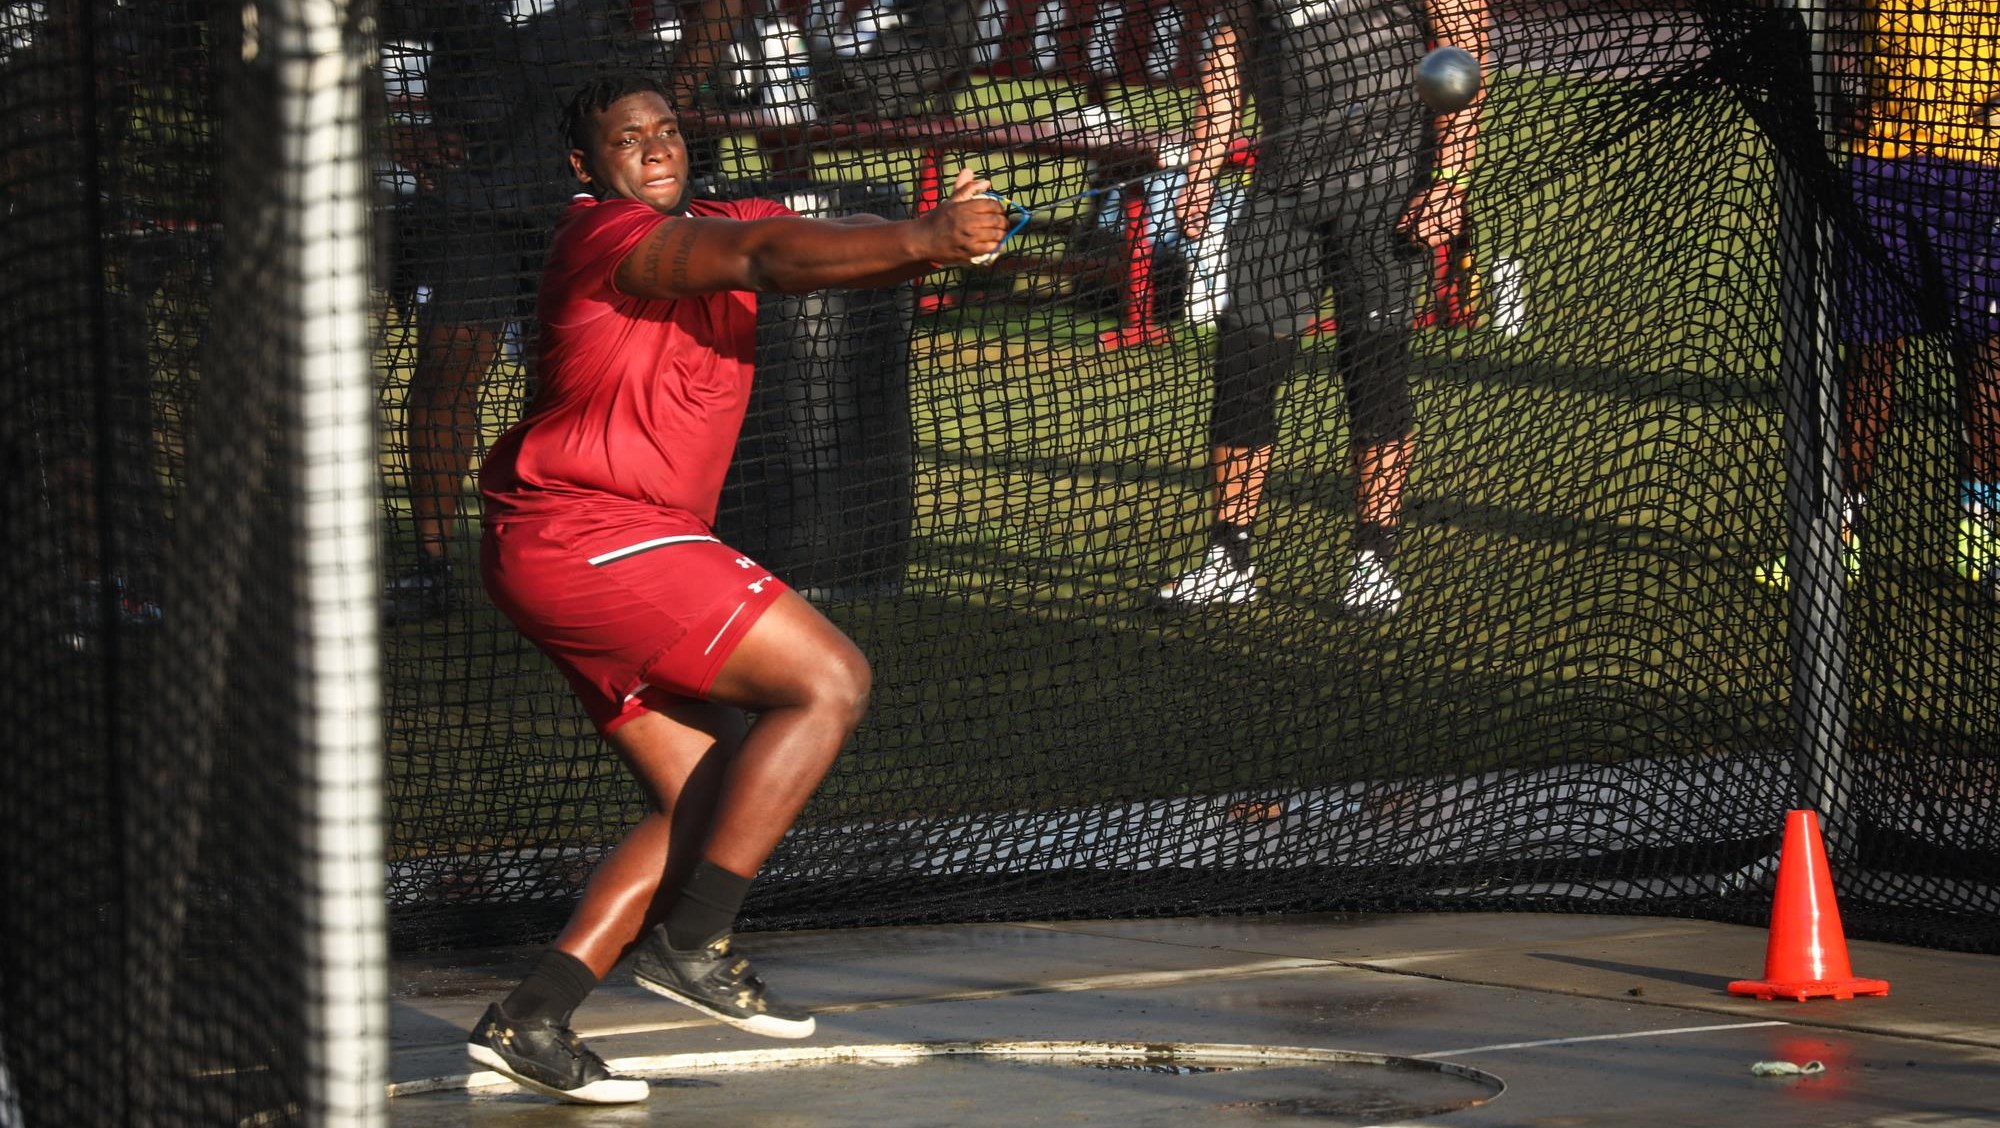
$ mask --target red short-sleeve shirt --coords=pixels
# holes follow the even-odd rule
[[[620,294],[612,282],[619,262],[660,224],[677,221],[638,201],[578,196],[558,221],[541,278],[537,302],[540,332],[536,395],[525,417],[497,441],[479,474],[487,522],[586,512],[614,521],[620,508],[642,507],[656,520],[663,509],[686,514],[690,531],[710,527],[748,403],[755,344],[756,297],[743,290],[657,301]],[[747,220],[794,214],[774,201],[698,199],[690,203],[688,215]]]

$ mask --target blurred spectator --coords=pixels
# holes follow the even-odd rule
[[[423,97],[393,106],[388,155],[413,190],[400,204],[399,287],[416,306],[417,354],[404,405],[409,491],[417,551],[385,589],[385,616],[393,624],[441,615],[456,595],[449,555],[464,487],[479,445],[481,387],[499,357],[510,329],[525,324],[530,296],[554,219],[574,190],[566,165],[551,143],[559,135],[559,107],[596,69],[616,61],[630,61],[655,42],[635,28],[624,0],[382,0],[380,17],[383,40],[408,45],[394,59],[406,64],[388,78]]]
[[[1867,503],[1882,438],[1890,425],[1897,369],[1914,337],[1934,336],[1948,344],[1964,436],[1958,463],[1957,571],[1991,595],[2000,596],[2000,0],[1944,4],[1918,0],[1844,6],[1837,29],[1861,49],[1830,51],[1829,59],[1862,63],[1847,70],[1848,182],[1859,226],[1842,255],[1839,325],[1844,347],[1841,447],[1844,565],[1850,575],[1860,572]],[[1783,556],[1757,570],[1758,581],[1779,588],[1789,581]]]
[[[956,96],[969,85],[980,35],[979,14],[974,0],[872,0],[851,14],[846,0],[813,0],[806,9],[804,33],[822,109],[831,117],[886,119],[952,115],[956,110]]]
[[[1179,200],[1183,235],[1199,241],[1206,233],[1232,145],[1243,133],[1254,100],[1259,134],[1247,205],[1227,227],[1228,299],[1220,314],[1210,427],[1212,519],[1202,562],[1157,591],[1159,602],[1171,607],[1245,603],[1257,599],[1251,541],[1276,440],[1276,399],[1306,332],[1317,323],[1323,288],[1331,290],[1338,331],[1334,357],[1349,407],[1356,508],[1353,556],[1339,599],[1348,613],[1378,615],[1398,611],[1404,595],[1392,571],[1414,447],[1408,349],[1414,299],[1428,273],[1432,248],[1447,244],[1466,223],[1466,186],[1476,148],[1479,105],[1434,117],[1417,99],[1409,77],[1431,41],[1462,47],[1485,59],[1489,20],[1484,0],[1234,0],[1222,11],[1201,58],[1187,182]]]

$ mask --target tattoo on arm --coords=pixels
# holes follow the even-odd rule
[[[677,290],[685,285],[688,267],[697,233],[686,229],[686,224],[669,223],[642,244],[638,251],[638,268],[647,285],[662,285],[669,290]],[[663,277],[663,265],[666,261],[671,246],[671,273]]]
[[[684,286],[693,247],[696,241],[696,233],[691,230],[682,229],[671,233],[669,237],[677,240],[668,281],[669,286],[677,290]]]
[[[663,239],[656,237],[646,241],[640,263],[641,272],[644,278],[650,280],[658,277]]]

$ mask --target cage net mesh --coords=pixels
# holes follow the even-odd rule
[[[294,374],[297,327],[319,313],[293,300],[306,251],[281,233],[300,227],[279,185],[317,161],[281,112],[277,16],[259,29],[238,10],[178,0],[140,5],[41,2],[0,4],[0,194],[0,356],[5,356],[5,525],[19,549],[6,564],[5,623],[18,648],[3,699],[10,736],[0,806],[7,829],[0,995],[0,1123],[97,1125],[332,1124],[329,1079],[370,1059],[328,1063],[323,987],[330,962],[380,972],[365,936],[334,956],[328,938],[367,924],[327,919],[320,827],[352,817],[366,841],[368,796],[307,788],[317,750],[304,735],[326,704],[306,682],[308,561],[329,558],[305,540],[300,500],[340,488],[325,466],[302,466],[312,422]],[[356,176],[349,243],[365,252],[369,214]],[[363,85],[357,68],[343,90],[357,106]],[[337,124],[360,136],[357,111]]]
[[[1996,68],[2000,14],[1993,4],[1496,3],[1478,23],[1486,70],[1470,147],[1441,144],[1411,71],[1463,3],[1266,3],[1243,51],[1234,135],[1198,236],[1178,212],[1198,146],[1199,60],[1231,36],[1222,6],[1157,0],[376,1],[353,8],[378,49],[368,95],[374,145],[389,929],[404,950],[548,937],[643,803],[554,670],[487,600],[478,583],[478,460],[533,395],[535,278],[550,224],[573,190],[556,124],[565,94],[601,67],[654,68],[674,80],[703,192],[770,197],[810,216],[921,214],[962,166],[983,170],[1024,222],[997,259],[891,288],[762,299],[756,388],[716,531],[789,581],[860,645],[876,672],[869,715],[751,893],[748,927],[1321,909],[1524,909],[1665,913],[1761,923],[1787,810],[1819,810],[1851,935],[1994,951],[2000,595]],[[264,1003],[293,983],[298,759],[285,748],[299,551],[281,503],[292,419],[272,382],[256,184],[270,158],[239,4],[24,1],[0,5],[7,222],[0,261],[7,381],[8,625],[32,642],[1,691],[9,702],[6,1045],[32,1040],[60,982],[114,1016],[185,1015],[200,1041],[123,1040],[117,1052],[264,1063],[173,1098],[266,1101],[299,1037]],[[1411,199],[1462,188],[1469,220],[1439,248],[1400,227]],[[1251,573],[1216,531],[1256,470]]]
[[[717,530],[795,585],[862,646],[877,674],[870,716],[752,894],[750,922],[776,926],[1063,915],[1397,906],[1646,910],[1759,919],[1785,810],[1821,808],[1857,932],[1941,944],[1992,944],[1993,575],[1957,496],[1971,459],[1950,309],[1967,281],[1899,271],[1873,300],[1927,317],[1894,365],[1896,412],[1868,486],[1859,577],[1782,583],[1778,557],[1825,564],[1833,422],[1810,304],[1848,273],[1842,248],[1887,254],[1845,180],[1850,151],[1868,134],[1869,33],[1946,53],[1919,95],[1977,103],[1992,32],[1972,8],[1957,30],[1748,5],[1509,7],[1492,11],[1476,150],[1463,167],[1472,222],[1441,254],[1366,233],[1309,249],[1243,238],[1287,176],[1345,176],[1341,191],[1291,219],[1323,232],[1358,214],[1393,227],[1426,133],[1408,75],[1434,30],[1416,3],[1313,8],[1296,91],[1245,60],[1246,83],[1289,104],[1248,115],[1204,237],[1187,239],[1175,215],[1195,115],[1197,60],[1217,35],[1220,10],[1179,4],[752,4],[718,30],[698,10],[567,3],[381,15],[391,115],[412,130],[460,129],[472,167],[385,150],[402,299],[386,320],[383,408],[391,626],[385,643],[395,819],[390,895],[399,943],[444,944],[552,929],[596,856],[640,813],[639,799],[549,668],[485,601],[476,583],[476,494],[461,474],[531,393],[530,292],[545,215],[484,204],[553,179],[544,207],[573,190],[547,136],[547,111],[593,66],[682,64],[696,167],[714,194],[766,194],[810,215],[922,211],[958,167],[982,169],[1030,218],[999,260],[894,290],[764,299],[757,389]],[[1255,352],[1257,324],[1298,347],[1232,380],[1274,388],[1275,434],[1256,524],[1254,602],[1162,610],[1156,589],[1202,563],[1210,535],[1219,353]],[[1376,432],[1399,375],[1410,387],[1409,457],[1392,569],[1403,598],[1393,615],[1356,615],[1348,597],[1357,542],[1357,414]],[[456,360],[425,338],[427,286],[459,270],[515,269]],[[1389,312],[1408,332],[1380,334],[1359,275],[1412,280]],[[450,585],[411,587],[427,537],[442,537]],[[1392,351],[1350,393],[1342,365],[1379,335]],[[1397,33],[1346,36],[1341,21],[1387,17]],[[1249,297],[1291,308],[1235,317]]]

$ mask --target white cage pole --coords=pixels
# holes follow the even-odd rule
[[[365,153],[367,39],[347,0],[255,0],[245,11],[245,52],[271,52],[284,157],[280,172],[282,281],[290,307],[288,361],[297,409],[291,483],[299,575],[300,731],[303,745],[307,922],[307,1122],[319,1128],[379,1128],[386,1123],[388,1066],[387,959],[378,636],[376,441],[369,268],[370,184]]]

